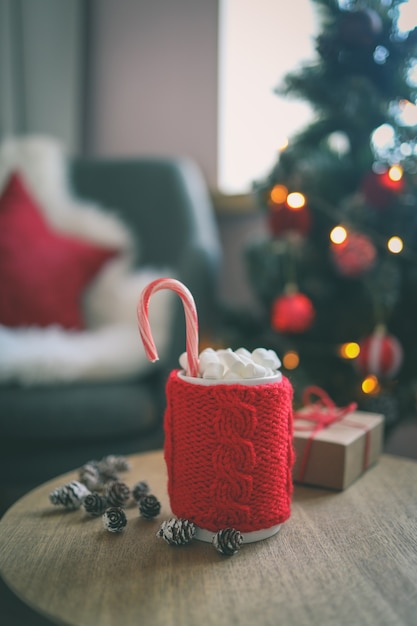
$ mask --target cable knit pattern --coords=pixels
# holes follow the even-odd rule
[[[282,381],[253,386],[237,384],[207,386],[191,384],[177,377],[177,370],[170,373],[166,388],[167,404],[164,421],[165,433],[165,456],[168,472],[168,490],[172,511],[178,517],[188,519],[200,527],[215,532],[222,528],[233,527],[244,533],[265,529],[285,521],[290,515],[293,455],[292,442],[292,385],[284,376]]]

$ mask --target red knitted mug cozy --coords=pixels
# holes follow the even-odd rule
[[[165,439],[164,451],[168,474],[168,490],[172,512],[178,517],[188,519],[201,528],[214,532],[224,528],[233,527],[244,533],[266,529],[284,522],[290,515],[293,455],[292,440],[292,403],[293,389],[288,379],[283,376],[281,381],[254,385],[234,384],[198,385],[182,380],[175,369],[169,376],[166,387],[167,406],[164,419]]]

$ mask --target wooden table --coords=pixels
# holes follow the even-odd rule
[[[49,504],[48,495],[53,488],[78,476],[76,472],[57,478],[32,491],[10,508],[0,523],[0,562],[4,580],[26,604],[59,623],[81,626],[190,626],[303,625],[415,626],[417,622],[417,462],[386,455],[350,488],[340,493],[299,486],[295,488],[292,516],[275,536],[261,542],[244,545],[236,555],[227,558],[216,552],[211,544],[195,541],[184,547],[171,547],[155,535],[161,522],[171,516],[166,490],[166,471],[161,451],[131,456],[132,470],[121,478],[131,486],[139,480],[146,480],[163,505],[161,516],[152,522],[139,517],[136,507],[127,509],[128,525],[122,534],[114,535],[104,530],[101,520],[88,518],[83,511],[63,512]]]

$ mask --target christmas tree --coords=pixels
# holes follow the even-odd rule
[[[295,386],[296,401],[307,384],[320,385],[340,405],[356,399],[360,408],[384,412],[388,426],[416,409],[417,379],[417,101],[417,29],[402,32],[397,26],[402,0],[354,1],[314,0],[321,18],[321,32],[316,38],[317,58],[286,76],[277,91],[282,96],[294,96],[310,102],[314,111],[313,121],[291,139],[264,180],[254,183],[254,192],[267,221],[269,237],[251,242],[244,252],[248,278],[263,312],[258,316],[230,315],[229,341],[234,344],[265,345],[275,348],[283,362],[283,369]]]

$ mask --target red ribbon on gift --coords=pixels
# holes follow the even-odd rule
[[[317,386],[309,386],[304,391],[302,397],[303,404],[308,410],[302,410],[294,412],[294,418],[308,421],[312,424],[303,426],[294,423],[294,430],[305,431],[311,431],[304,451],[298,476],[298,481],[303,482],[313,440],[320,431],[345,418],[346,415],[357,409],[357,403],[353,402],[344,407],[337,407],[328,394],[321,388]],[[364,462],[363,466],[364,470],[368,467],[369,461],[370,437],[369,429],[365,426],[354,421],[345,419],[343,424],[353,427],[364,429],[366,437],[365,441]],[[315,395],[320,399],[315,402],[311,399]]]

